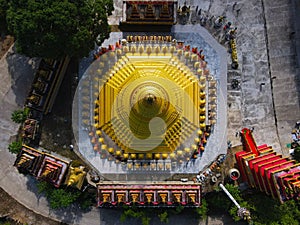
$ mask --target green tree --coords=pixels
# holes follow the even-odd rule
[[[121,215],[120,220],[121,222],[125,222],[128,217],[131,218],[129,217],[136,218],[137,218],[141,215],[138,212],[137,213],[135,208],[131,208],[125,207],[123,205],[124,210]]]
[[[300,162],[300,146],[297,146],[294,150],[294,158],[296,161]]]
[[[207,203],[210,211],[214,211],[225,210],[225,211],[229,210],[230,206],[231,206],[231,202],[224,192],[218,187],[216,187],[214,192],[209,193],[206,198]]]
[[[81,208],[81,209],[86,210],[90,209],[91,205],[92,207],[93,201],[95,198],[96,197],[92,194],[87,193],[89,192],[82,192],[79,196],[77,200],[76,200],[79,204]]]
[[[152,210],[150,210],[139,208],[134,207],[134,206],[130,208],[126,206],[123,206],[124,211],[123,211],[121,215],[120,220],[122,223],[126,221],[127,218],[132,218],[141,219],[142,225],[149,225],[151,220],[152,219],[148,216],[150,211],[150,215],[153,215]],[[148,214],[147,212],[148,210]]]
[[[6,20],[6,14],[8,7],[8,1],[6,0],[0,0],[0,34],[2,31],[6,31],[7,27]]]
[[[86,200],[85,197],[82,192],[79,191],[74,189],[59,189],[54,187],[50,184],[46,182],[42,181],[37,183],[38,193],[44,193],[52,209],[56,209],[63,208],[67,207],[73,203],[78,202],[79,199],[79,204]],[[86,206],[88,209],[88,205],[84,205],[83,208]],[[84,204],[88,204],[86,203],[85,203]]]
[[[66,191],[63,189],[54,189],[49,196],[49,200],[50,206],[52,209],[64,208],[70,205],[76,201],[80,194],[80,192],[74,192]]]
[[[259,192],[255,193],[255,192],[250,195],[245,195],[245,198],[251,208],[251,217],[254,225],[298,225],[300,216],[300,202],[292,200],[287,201],[282,204],[281,205],[278,201],[263,193]]]
[[[253,190],[245,193],[241,193],[237,186],[226,184],[225,186],[231,194],[237,201],[241,207],[247,208],[251,213],[252,223],[255,225],[299,225],[300,211],[300,202],[292,200],[287,201],[282,204],[272,198],[264,193]],[[215,192],[207,194],[205,198],[208,203],[209,209],[212,214],[216,211],[219,212],[222,210],[227,211],[232,216],[235,221],[242,219],[237,216],[237,208],[219,188]]]
[[[168,223],[169,222],[168,213],[167,211],[162,212],[164,213],[158,214],[158,216],[161,222],[166,223]]]
[[[226,188],[238,203],[241,207],[245,208],[251,211],[253,210],[253,206],[246,201],[242,196],[242,194],[238,187],[238,186],[230,184],[226,184],[225,186]],[[230,207],[228,210],[229,213],[235,221],[238,221],[242,219],[237,215],[238,209],[230,200]],[[227,195],[226,197],[228,198]]]
[[[242,195],[241,197],[241,193],[238,187],[238,186],[230,184],[226,184],[225,186],[226,188],[235,199],[238,202],[242,202],[243,200]]]
[[[13,122],[18,123],[23,123],[26,119],[28,115],[29,112],[27,108],[23,109],[25,110],[16,110],[12,113],[11,118]]]
[[[151,218],[147,216],[143,215],[142,218],[142,225],[149,225],[151,220]]]
[[[184,206],[180,205],[178,205],[175,209],[176,214],[180,214],[184,209]]]
[[[201,203],[202,203],[200,207],[195,209],[196,212],[199,217],[203,219],[206,219],[208,211],[208,205],[205,199],[203,198]]]
[[[22,147],[22,142],[20,141],[15,141],[11,143],[10,143],[8,147],[9,152],[14,153],[12,154],[17,154],[21,151]]]
[[[39,194],[43,193],[47,196],[49,196],[54,189],[51,185],[44,181],[39,182],[37,184],[38,192]]]
[[[235,221],[241,220],[241,219],[237,214],[238,209],[234,204],[222,190],[221,188],[217,187],[214,192],[209,194],[206,198],[207,202],[206,209],[209,206],[209,210],[213,212],[216,211],[220,211],[220,209],[228,212],[232,217]],[[243,199],[242,194],[237,186],[230,184],[226,184],[225,187],[239,204],[242,207],[244,207],[251,211],[252,211],[253,206]],[[203,215],[205,212],[205,206],[203,210]],[[206,213],[207,213],[208,209],[207,209]]]
[[[50,1],[46,0],[37,1],[29,0],[10,0],[9,8],[7,11],[7,19],[8,27],[16,38],[16,48],[21,53],[31,57],[58,58],[68,55],[78,57],[86,56],[93,47],[97,37],[102,41],[108,36],[110,29],[107,20],[107,16],[110,15],[113,9],[113,0],[54,0]]]

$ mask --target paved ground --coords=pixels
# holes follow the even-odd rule
[[[255,127],[254,135],[258,144],[267,143],[274,146],[276,150],[280,151],[280,146],[284,147],[290,140],[290,130],[298,119],[299,111],[299,82],[297,78],[299,74],[299,53],[300,44],[295,49],[295,43],[300,43],[299,34],[299,23],[296,28],[292,22],[299,21],[299,4],[297,0],[292,1],[242,0],[233,8],[234,0],[203,0],[199,1],[186,1],[188,5],[197,5],[212,14],[217,16],[225,13],[228,19],[238,26],[238,35],[237,39],[240,67],[239,71],[228,71],[228,139],[232,140],[233,144],[238,144],[239,140],[235,136],[235,132],[244,126]],[[32,76],[20,76],[24,74],[32,74],[35,61],[15,55],[11,55],[1,59],[0,64],[0,154],[0,186],[18,201],[34,211],[72,224],[106,224],[120,224],[117,211],[111,210],[101,210],[95,209],[87,213],[80,212],[76,209],[55,212],[50,210],[44,198],[36,195],[32,179],[19,174],[12,165],[15,157],[7,152],[7,146],[12,136],[17,132],[18,126],[10,121],[11,112],[23,104],[28,85],[31,81]],[[177,224],[228,224],[219,220],[215,221],[211,218],[202,223],[191,218],[179,217],[173,217],[170,222]],[[240,88],[236,90],[231,90],[230,83],[234,77],[240,81]],[[120,0],[118,0],[116,13],[120,16]],[[179,4],[183,5],[183,0],[179,0]],[[283,148],[285,154],[288,150]],[[292,15],[296,16],[293,21]]]
[[[289,135],[292,127],[294,127],[296,120],[300,119],[299,90],[300,85],[299,72],[299,65],[295,64],[297,60],[296,56],[295,39],[294,15],[299,16],[299,11],[295,14],[294,10],[295,8],[292,1],[283,1],[277,0],[272,2],[264,0],[266,25],[267,31],[267,38],[268,54],[270,66],[270,71],[271,83],[273,87],[273,92],[278,134],[280,139],[281,147],[286,151],[286,144],[290,142],[290,137]],[[299,1],[294,1],[294,4],[297,4],[299,10]],[[298,27],[299,25],[299,18],[298,20]]]

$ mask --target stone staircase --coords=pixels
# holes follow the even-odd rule
[[[268,55],[269,59],[271,80],[276,117],[277,127],[278,134],[280,138],[281,148],[283,150],[283,154],[288,154],[287,144],[291,142],[291,138],[290,134],[293,127],[300,117],[300,89],[299,68],[297,71],[295,64],[297,57],[295,46],[295,42],[293,40],[295,37],[295,30],[294,23],[296,14],[293,13],[294,8],[293,7],[292,1],[285,1],[275,0],[271,2],[269,1],[263,0],[264,8],[264,12],[266,23]],[[297,6],[296,2],[293,6]]]

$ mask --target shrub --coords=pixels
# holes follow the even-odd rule
[[[20,141],[15,141],[11,143],[10,143],[8,147],[9,152],[14,153],[12,154],[17,154],[21,151],[22,147],[22,142]]]
[[[23,109],[25,110],[16,110],[12,113],[11,118],[13,122],[18,123],[23,123],[26,119],[29,113],[29,109],[27,108]]]
[[[78,160],[74,160],[71,162],[71,166],[74,167],[78,167],[82,166],[82,163]]]
[[[79,192],[72,192],[66,191],[63,189],[54,189],[49,197],[50,207],[53,209],[63,208],[67,207],[76,201],[80,194]]]
[[[291,200],[287,201],[282,204],[268,196],[262,193],[258,192],[250,195],[252,196],[247,196],[247,199],[252,206],[251,215],[254,225],[274,225],[278,224],[285,225],[299,225],[300,209],[300,205],[298,201]]]
[[[300,146],[299,146],[295,148],[294,151],[294,159],[299,162],[300,162]]]
[[[162,212],[164,213],[158,214],[158,216],[161,222],[166,223],[168,223],[169,222],[168,215],[167,211]]]
[[[199,217],[203,219],[206,219],[208,211],[208,205],[205,199],[203,197],[201,207],[195,209],[196,212]]]
[[[37,184],[38,192],[39,194],[43,193],[47,196],[46,197],[50,195],[54,188],[54,187],[51,186],[51,185],[44,181],[39,182]]]
[[[184,206],[180,205],[178,205],[175,210],[176,212],[176,214],[180,214],[184,209]]]
[[[94,198],[95,198],[94,195],[90,194],[87,192],[82,192],[76,201],[78,202],[81,208],[81,209],[86,210],[90,209],[91,205],[92,206]]]
[[[120,220],[122,223],[126,221],[127,218],[134,218],[141,219],[142,225],[149,225],[151,220],[151,218],[147,216],[146,209],[142,209],[133,207],[131,208],[124,207],[123,206],[124,210],[120,218]]]
[[[150,217],[144,216],[142,218],[142,225],[149,225],[150,224],[150,220],[152,219],[148,218]]]
[[[46,182],[40,182],[37,184],[38,192],[39,193],[44,193],[52,209],[64,208],[67,207],[79,199],[79,198],[82,193],[79,191],[73,189],[67,190],[69,189],[59,189],[54,187]]]

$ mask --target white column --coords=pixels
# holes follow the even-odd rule
[[[242,208],[240,206],[230,193],[228,191],[223,184],[219,184],[219,185],[221,188],[231,200],[237,207],[238,209]]]
[[[174,1],[173,12],[174,21],[172,22],[177,23],[177,12],[178,2],[176,1]]]
[[[122,21],[120,22],[125,22],[126,20],[126,1],[123,1],[123,5],[122,16]]]

